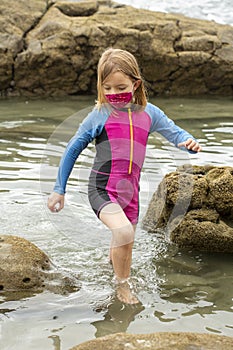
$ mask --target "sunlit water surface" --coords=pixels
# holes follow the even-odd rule
[[[161,235],[148,234],[138,225],[133,255],[132,282],[141,302],[137,307],[124,306],[115,299],[112,267],[108,262],[108,251],[110,234],[96,218],[89,205],[87,197],[87,181],[94,154],[94,145],[90,144],[77,161],[67,188],[66,208],[60,214],[50,214],[46,208],[46,200],[53,187],[58,163],[67,141],[75,132],[79,123],[87,113],[94,101],[94,96],[47,100],[5,99],[0,101],[0,133],[1,219],[0,234],[18,235],[31,241],[47,253],[54,263],[62,269],[77,276],[80,282],[80,291],[67,295],[56,294],[48,291],[19,300],[10,294],[0,294],[1,309],[0,314],[0,338],[1,350],[42,350],[67,349],[82,342],[99,336],[116,332],[145,333],[164,331],[180,331],[203,332],[233,336],[233,284],[232,255],[206,254],[192,251],[184,252],[179,250]],[[178,151],[157,135],[150,136],[145,164],[142,172],[140,199],[141,207],[140,218],[143,218],[150,199],[158,184],[166,173],[175,170],[177,166],[186,163],[201,165],[210,164],[218,166],[233,165],[233,100],[220,98],[175,99],[151,100],[166,112],[176,123],[196,136],[203,146],[203,153],[189,157],[185,152]]]

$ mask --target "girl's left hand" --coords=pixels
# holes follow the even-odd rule
[[[177,146],[180,147],[184,147],[188,149],[189,150],[196,152],[200,152],[202,148],[201,147],[199,143],[193,139],[190,138],[184,142],[178,144]]]

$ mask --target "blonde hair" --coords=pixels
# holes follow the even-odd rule
[[[145,107],[147,103],[147,99],[145,86],[140,71],[136,58],[128,51],[119,49],[110,48],[103,52],[98,64],[98,68],[97,89],[98,92],[97,105],[99,108],[102,104],[107,102],[103,90],[103,84],[106,78],[113,72],[120,71],[129,77],[133,81],[141,80],[141,83],[134,93],[134,103],[142,107]]]

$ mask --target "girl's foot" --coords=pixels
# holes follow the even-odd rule
[[[130,286],[128,282],[129,281],[123,280],[125,281],[119,281],[117,284],[116,292],[118,300],[120,301],[127,304],[138,304],[139,302],[138,298],[137,298],[131,290]]]

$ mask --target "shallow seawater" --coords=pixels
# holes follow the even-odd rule
[[[159,1],[149,0],[145,1],[141,0],[117,0],[119,3],[136,7],[141,8],[147,9],[153,11],[158,11],[172,13],[179,13],[189,17],[212,21],[215,21],[219,23],[233,25],[233,6],[231,0],[195,0],[191,2],[185,2],[181,0],[165,0]]]
[[[53,186],[60,157],[68,140],[75,132],[79,123],[84,117],[94,102],[94,96],[85,97],[81,96],[63,99],[32,100],[22,99],[0,99],[0,133],[1,219],[0,234],[18,235],[31,241],[48,254],[54,263],[67,273],[78,276],[81,287],[79,291],[66,295],[57,294],[47,291],[37,295],[23,295],[19,300],[15,294],[0,294],[0,338],[1,350],[42,350],[67,350],[77,344],[96,337],[117,332],[146,333],[161,331],[180,331],[203,332],[233,336],[233,272],[232,268],[233,258],[231,254],[208,254],[192,251],[181,251],[164,237],[163,232],[159,235],[146,233],[138,224],[133,254],[132,281],[141,303],[136,306],[125,306],[116,300],[115,295],[112,269],[108,261],[109,233],[96,218],[89,205],[87,197],[87,181],[94,155],[94,145],[90,144],[79,158],[71,175],[67,189],[66,208],[60,214],[50,214],[46,208],[46,200]],[[180,165],[189,163],[198,165],[211,164],[218,166],[233,165],[233,102],[230,98],[189,98],[155,99],[151,100],[166,112],[177,124],[186,129],[199,139],[203,147],[203,153],[191,156],[174,148],[158,135],[150,136],[146,159],[141,177],[140,214],[141,220],[145,214],[150,198],[165,174],[176,169]]]

